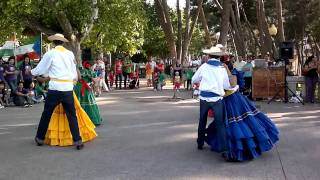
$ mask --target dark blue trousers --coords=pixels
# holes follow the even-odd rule
[[[220,152],[223,152],[227,150],[227,138],[225,122],[225,117],[224,106],[222,100],[220,100],[216,102],[209,102],[202,100],[200,100],[200,119],[198,129],[198,138],[197,140],[198,146],[203,146],[204,144],[205,139],[206,135],[206,130],[208,113],[209,109],[212,109],[214,113],[214,121],[216,125],[217,135],[218,142],[221,146]]]
[[[59,91],[49,90],[47,95],[47,99],[46,99],[44,108],[40,121],[38,128],[36,137],[40,139],[40,140],[44,140],[49,124],[52,114],[55,108],[58,104],[62,103],[64,109],[68,120],[71,133],[75,144],[81,143],[81,139],[79,131],[78,122],[77,120],[75,106],[74,107],[73,91]]]

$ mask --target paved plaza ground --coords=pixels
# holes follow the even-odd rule
[[[74,147],[52,147],[48,146],[38,147],[33,141],[40,116],[43,108],[43,103],[30,108],[21,108],[13,107],[0,110],[0,180],[108,180],[125,179],[142,180],[165,179],[197,179],[220,180],[228,179],[241,180],[278,180],[320,180],[320,104],[308,104],[304,106],[300,104],[287,104],[276,102],[269,104],[259,101],[260,109],[268,114],[278,126],[281,132],[280,141],[274,149],[255,160],[242,163],[227,163],[217,154],[210,151],[207,146],[203,151],[196,150],[196,137],[199,108],[198,102],[190,98],[191,92],[181,92],[180,96],[186,100],[171,101],[172,91],[155,92],[150,89],[141,89],[139,90],[124,90],[105,93],[97,99],[104,120],[102,126],[96,128],[99,137],[91,142],[85,144],[85,148],[77,152]]]

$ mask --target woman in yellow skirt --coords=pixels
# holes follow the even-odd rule
[[[50,120],[49,126],[45,137],[45,144],[55,146],[68,146],[73,145],[73,141],[71,133],[69,127],[68,120],[63,107],[60,103],[55,109]],[[92,122],[89,117],[86,113],[82,108],[75,94],[73,94],[75,107],[76,111],[76,114],[78,122],[80,135],[82,139],[82,142],[86,142],[91,140],[98,136],[97,135],[95,131],[95,126]]]
[[[48,145],[55,146],[68,146],[73,145],[73,141],[66,114],[62,105],[63,104],[59,104],[55,109],[51,117],[48,129],[46,134],[44,143]],[[97,137],[97,135],[95,131],[95,126],[92,122],[87,114],[82,108],[76,95],[73,92],[74,102],[78,123],[80,135],[82,139],[82,142],[85,142],[90,141]],[[37,80],[41,82],[47,81],[50,79],[48,78],[42,78],[38,77]]]

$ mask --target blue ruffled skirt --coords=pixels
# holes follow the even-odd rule
[[[236,92],[224,98],[226,121],[227,139],[228,151],[227,155],[229,159],[239,161],[243,161],[252,159],[256,158],[264,152],[271,150],[274,145],[279,139],[279,132],[277,128],[273,122],[263,113],[258,110],[253,103],[244,96],[238,92]],[[215,123],[214,121],[207,127],[207,134],[206,141],[213,151],[217,151],[220,146],[216,138]]]

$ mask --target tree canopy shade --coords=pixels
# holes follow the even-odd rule
[[[219,42],[226,45],[230,51],[243,56],[251,53],[257,55],[270,53],[277,57],[278,43],[284,40],[295,41],[299,51],[303,52],[303,42],[311,44],[312,52],[320,54],[320,0],[299,0],[293,1],[273,0],[174,0],[177,7],[168,7],[169,0],[22,0],[0,0],[0,24],[2,28],[0,32],[0,41],[8,40],[15,31],[19,39],[28,42],[28,37],[22,35],[29,31],[42,32],[48,35],[56,33],[62,33],[71,41],[68,45],[70,49],[74,51],[80,62],[80,46],[90,48],[95,52],[104,52],[108,51],[118,54],[126,52],[132,55],[139,51],[147,56],[171,57],[175,61],[182,63],[189,54],[198,54],[202,48],[209,47]],[[277,36],[271,36],[268,29],[273,23],[278,30]],[[219,31],[220,36],[216,36]]]
[[[143,0],[66,0],[29,0],[25,1],[15,0],[2,0],[1,5],[0,14],[2,17],[0,21],[2,27],[6,27],[1,33],[1,37],[7,37],[14,31],[20,34],[26,26],[38,32],[42,32],[48,35],[56,33],[62,33],[70,40],[69,47],[77,56],[77,58],[80,62],[80,44],[91,45],[97,49],[102,50],[107,50],[111,51],[120,49],[124,51],[128,51],[134,53],[143,43],[143,31],[145,24],[145,15],[143,7]]]

